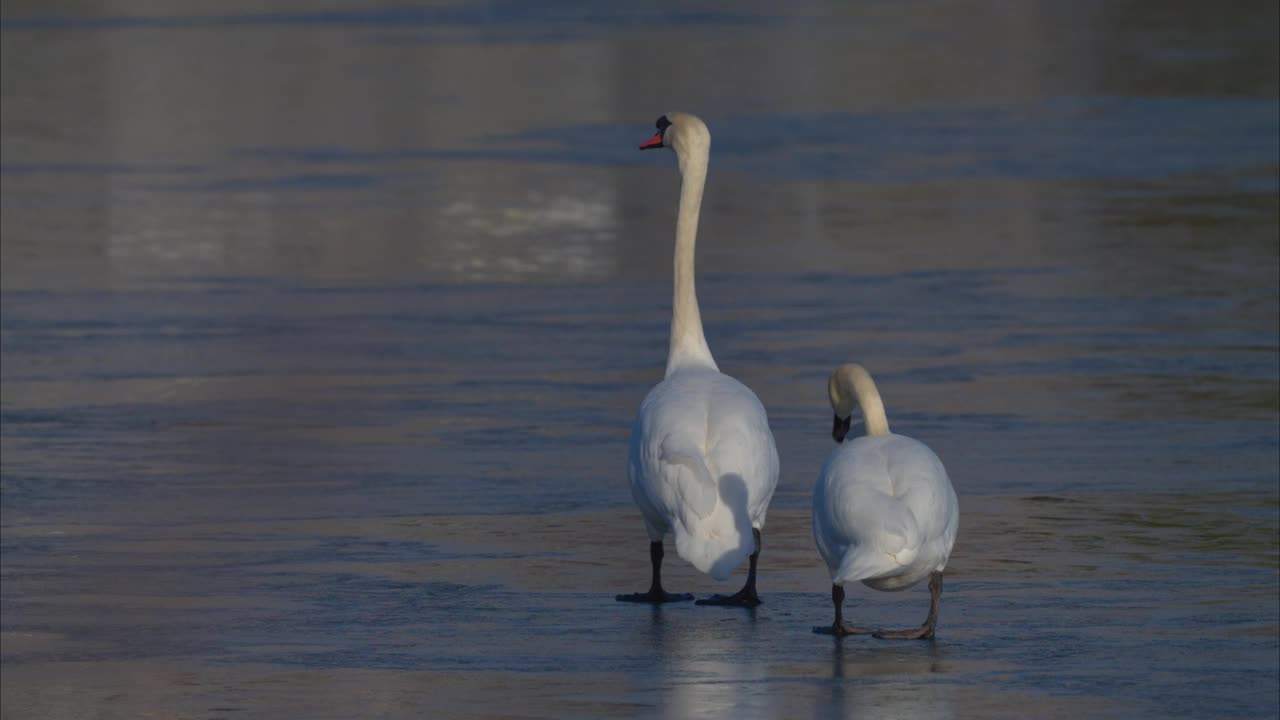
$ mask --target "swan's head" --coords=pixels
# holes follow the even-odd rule
[[[883,415],[878,393],[869,374],[863,366],[854,363],[838,366],[831,374],[828,384],[828,395],[834,414],[832,437],[838,443],[842,442],[850,431],[853,411],[859,407],[861,398],[865,398],[866,404],[874,404],[876,408],[863,408],[864,415],[869,411]]]
[[[843,387],[846,383],[840,378],[843,366],[834,371],[830,377],[828,385],[829,400],[834,413],[832,436],[836,443],[841,443],[847,435],[851,427],[852,413],[856,405],[856,397],[850,388]]]
[[[828,385],[829,399],[835,415],[832,436],[837,443],[842,442],[850,430],[852,413],[855,408],[859,408],[866,424],[867,436],[888,435],[890,431],[882,400],[874,381],[864,367],[854,362],[837,367],[830,377]]]
[[[708,152],[711,138],[708,128],[702,120],[693,115],[680,112],[672,112],[659,117],[655,123],[658,132],[638,147],[642,150],[668,147],[673,149],[679,157],[687,157],[691,151]]]

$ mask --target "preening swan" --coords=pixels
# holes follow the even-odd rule
[[[665,592],[660,575],[666,535],[674,535],[677,554],[703,572],[723,580],[749,556],[747,582],[737,594],[698,600],[702,604],[754,607],[760,603],[756,589],[756,569],[767,508],[776,486],[780,464],[764,408],[753,391],[719,371],[705,340],[694,284],[694,260],[697,225],[709,158],[710,134],[701,119],[685,113],[670,113],[656,120],[657,131],[640,149],[668,147],[675,151],[682,180],[675,237],[673,314],[665,379],[651,390],[642,403],[632,431],[628,469],[632,495],[640,509],[650,538],[651,582],[648,592],[616,596],[619,601],[658,603],[693,599],[691,595]]]
[[[816,627],[813,631],[841,636],[863,632],[890,639],[926,639],[934,636],[942,587],[943,572],[956,539],[959,516],[958,501],[946,471],[937,456],[922,442],[890,432],[881,397],[869,373],[859,364],[846,364],[835,369],[827,385],[834,414],[833,440],[842,444],[831,453],[817,481],[813,502],[813,530],[815,543],[830,571],[835,618],[832,625]],[[859,581],[877,590],[904,590],[928,577],[931,594],[930,614],[922,627],[903,630],[878,630],[847,625],[843,620],[844,584]],[[844,443],[855,405],[861,407],[868,434]]]

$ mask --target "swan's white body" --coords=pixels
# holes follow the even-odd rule
[[[941,461],[926,445],[908,437],[891,433],[865,436],[844,442],[832,452],[816,483],[813,504],[813,538],[829,569],[833,585],[860,581],[877,590],[902,590],[945,568],[957,535],[959,516],[958,500]]]
[[[631,437],[628,472],[633,497],[642,512],[651,542],[660,542],[669,533],[674,535],[678,555],[705,573],[722,580],[756,550],[752,529],[762,530],[779,473],[778,457],[764,408],[754,393],[739,381],[720,372],[705,342],[694,285],[694,252],[696,229],[709,155],[710,135],[702,121],[691,115],[670,113],[669,130],[660,125],[656,140],[676,151],[682,178],[675,250],[673,315],[666,378],[649,392],[640,408]]]
[[[741,383],[713,368],[687,367],[672,374],[650,391],[643,403],[633,429],[629,465],[632,494],[643,515],[651,540],[659,541],[669,532],[673,534],[678,555],[705,573],[723,580],[755,550],[752,528],[762,530],[779,471],[779,461],[763,407],[755,395]]]

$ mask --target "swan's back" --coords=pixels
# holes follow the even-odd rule
[[[938,457],[925,444],[900,434],[861,437],[847,441],[833,451],[819,478],[814,495],[814,538],[836,582],[864,581],[883,590],[907,587],[946,565],[958,530],[958,502],[947,473]]]
[[[778,456],[764,408],[754,393],[736,379],[709,368],[686,368],[672,374],[652,389],[642,404],[633,429],[628,472],[634,497],[654,531],[674,530],[678,554],[704,572],[723,578],[754,550],[751,527],[762,528],[778,475]]]

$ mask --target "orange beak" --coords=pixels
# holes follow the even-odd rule
[[[648,149],[658,148],[663,146],[663,131],[659,131],[649,139],[640,145],[639,149],[643,150]]]

